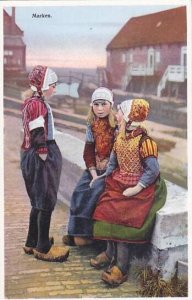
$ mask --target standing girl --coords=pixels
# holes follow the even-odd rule
[[[86,133],[86,138],[83,157],[87,168],[83,173],[81,178],[76,187],[72,195],[70,209],[70,214],[68,228],[68,235],[64,236],[63,239],[64,244],[75,245],[86,245],[91,243],[93,222],[92,219],[92,215],[96,205],[99,195],[104,191],[104,179],[100,178],[92,184],[92,182],[105,172],[111,151],[113,146],[115,126],[116,127],[114,115],[112,108],[113,104],[113,97],[112,93],[109,89],[102,87],[96,89],[92,95],[91,108],[88,115],[88,121]]]
[[[146,119],[149,111],[149,105],[147,101],[143,99],[125,100],[120,105],[116,117],[120,127],[118,136],[115,141],[108,168],[106,172],[106,185],[104,193],[101,195],[92,218],[95,220],[94,229],[94,239],[107,240],[107,249],[89,262],[93,267],[100,268],[104,265],[109,264],[110,266],[106,271],[102,273],[102,280],[108,284],[116,287],[127,279],[127,275],[129,259],[129,244],[134,243],[144,243],[149,242],[154,224],[156,212],[164,205],[166,198],[166,187],[164,181],[160,178],[158,160],[157,162],[158,153],[157,146],[153,139],[148,136],[146,130],[136,122],[141,122]]]
[[[29,82],[31,89],[30,96],[25,100],[22,111],[22,117],[24,133],[24,138],[21,150],[21,168],[27,191],[32,206],[29,221],[28,236],[24,247],[23,247],[25,254],[33,254],[38,259],[48,261],[64,261],[69,255],[69,248],[52,246],[54,240],[49,238],[49,232],[52,212],[54,209],[57,199],[57,193],[59,185],[62,163],[62,159],[60,151],[54,139],[54,126],[52,112],[50,106],[46,101],[55,91],[57,79],[55,72],[45,66],[36,66],[29,75]]]

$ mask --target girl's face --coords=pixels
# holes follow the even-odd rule
[[[111,108],[111,103],[107,101],[103,100],[97,100],[95,101],[94,101],[92,106],[94,114],[99,118],[103,118],[109,115]]]
[[[122,120],[123,120],[123,116],[124,116],[122,111],[123,110],[119,109],[116,114],[116,117],[118,125],[120,125]]]
[[[49,85],[49,89],[44,92],[44,95],[46,99],[50,98],[56,91],[56,82],[55,84]]]

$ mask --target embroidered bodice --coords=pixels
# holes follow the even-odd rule
[[[92,126],[92,130],[95,143],[95,150],[96,154],[100,159],[101,160],[107,157],[107,159],[110,155],[111,150],[112,150],[114,138],[114,129],[110,127],[109,123],[108,118],[103,118],[105,119],[99,119],[95,121],[94,122]]]
[[[124,136],[120,133],[117,138],[114,146],[114,150],[117,156],[118,163],[121,174],[122,173],[130,174],[139,175],[143,172],[143,168],[141,162],[139,150],[139,143],[142,136],[142,134],[139,134],[135,136],[134,135],[130,133],[129,135],[124,137]]]
[[[109,158],[113,145],[115,128],[112,128],[109,123],[108,117],[104,118],[95,120],[92,125],[88,125],[87,127],[86,136],[86,141],[83,156],[86,164],[86,168],[95,167],[99,170],[104,170],[106,169]]]

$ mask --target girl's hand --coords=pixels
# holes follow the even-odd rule
[[[90,188],[92,186],[95,181],[106,176],[106,173],[103,174],[99,176],[95,176],[90,183]]]
[[[92,179],[90,183],[90,188],[91,186],[95,180],[95,178],[96,180],[98,176],[97,175],[96,168],[95,167],[91,167],[90,169],[89,167],[89,171],[92,177]]]
[[[100,176],[97,176],[93,177],[93,178],[90,183],[90,188],[91,188],[93,184],[99,177]]]
[[[136,186],[128,188],[125,190],[124,189],[123,195],[127,197],[130,197],[135,195],[140,192],[143,188],[141,185],[137,184]]]

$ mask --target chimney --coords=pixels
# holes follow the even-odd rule
[[[11,34],[14,35],[15,31],[15,7],[12,7],[12,11],[11,24]]]

